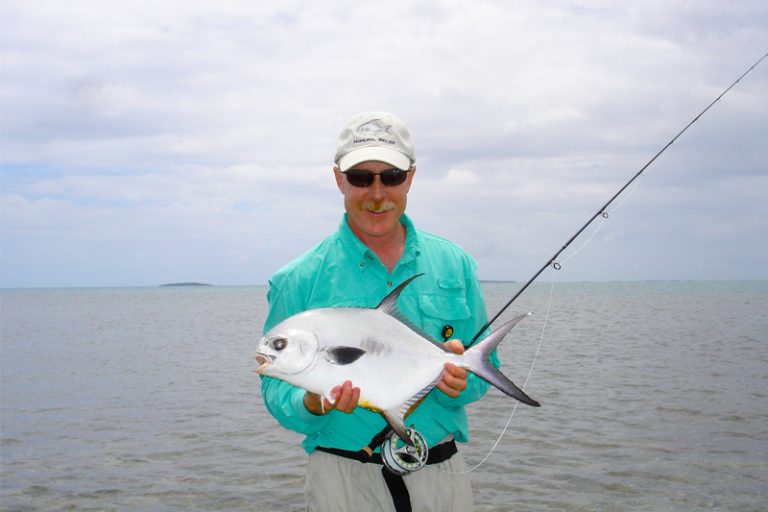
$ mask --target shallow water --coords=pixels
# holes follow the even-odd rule
[[[305,456],[299,447],[300,436],[280,428],[262,407],[253,354],[265,313],[265,287],[8,290],[1,291],[1,420],[2,510],[257,510],[301,510]],[[539,283],[523,295],[508,315],[531,309],[534,315],[517,326],[499,352],[509,377],[522,386],[531,367],[546,318],[547,326],[526,391],[544,404],[542,408],[518,407],[499,446],[471,476],[478,511],[705,510],[765,510],[768,480],[768,282],[730,282],[558,283],[549,317],[546,313],[551,286]],[[514,402],[493,389],[469,409],[473,440],[461,448],[470,466],[482,461],[515,408]],[[485,283],[489,311],[495,312],[518,286],[511,283]]]

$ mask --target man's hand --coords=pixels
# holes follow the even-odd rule
[[[444,372],[440,381],[438,383],[436,387],[452,398],[456,398],[467,386],[467,379],[468,371],[451,363],[446,363]],[[458,339],[446,341],[445,346],[455,353],[460,354],[464,354],[464,346]]]
[[[351,381],[347,380],[340,386],[333,388],[332,392],[335,402],[331,403],[326,399],[315,393],[307,392],[304,398],[304,404],[308,411],[316,415],[322,415],[334,409],[346,413],[350,413],[357,407],[361,390],[357,387],[353,387]]]

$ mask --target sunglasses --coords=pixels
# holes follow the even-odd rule
[[[377,173],[365,170],[352,169],[341,172],[346,176],[347,182],[353,186],[362,188],[371,186],[375,180],[375,176],[379,176],[382,185],[391,187],[400,185],[406,181],[409,170],[404,170],[393,168]]]

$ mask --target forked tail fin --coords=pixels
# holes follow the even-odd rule
[[[500,371],[493,366],[490,361],[491,352],[499,345],[506,335],[514,326],[532,313],[525,313],[507,322],[494,331],[488,336],[466,351],[462,361],[468,370],[485,380],[509,396],[514,398],[525,404],[537,407],[541,404],[532,399]]]

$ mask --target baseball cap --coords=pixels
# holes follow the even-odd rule
[[[334,161],[342,172],[362,162],[369,161],[380,161],[390,164],[399,169],[408,170],[415,161],[415,150],[407,128],[400,118],[390,113],[384,112],[363,112],[352,118],[341,132],[337,145],[337,150]]]

